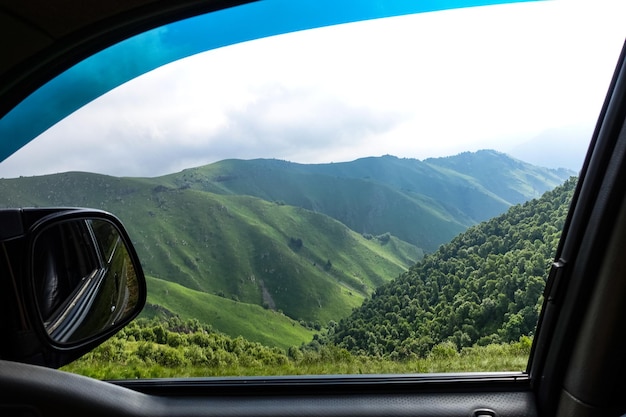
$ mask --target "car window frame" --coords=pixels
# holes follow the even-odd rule
[[[531,354],[528,371],[536,391],[539,405],[548,415],[557,412],[560,397],[571,362],[584,321],[593,307],[602,310],[603,306],[592,305],[592,296],[599,283],[599,272],[604,264],[611,262],[606,256],[610,236],[624,231],[615,228],[614,219],[617,219],[622,208],[622,196],[626,194],[626,140],[624,133],[626,114],[626,43],[624,43],[602,108],[596,125],[568,214],[544,294],[545,300]],[[596,375],[596,384],[606,385],[608,381]],[[589,378],[588,374],[579,378]]]

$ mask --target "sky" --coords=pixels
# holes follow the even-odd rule
[[[208,51],[168,64],[119,86],[59,122],[0,164],[0,178],[85,170],[117,176],[157,176],[229,158],[276,158],[302,163],[338,162],[388,154],[400,157],[422,159],[492,148],[533,164],[579,170],[626,34],[622,19],[626,11],[626,1],[584,2],[556,0],[417,14],[321,28],[265,38]]]

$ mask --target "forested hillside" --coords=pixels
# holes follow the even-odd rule
[[[570,179],[563,185],[535,200],[513,207],[506,213],[469,229],[424,259],[398,278],[378,288],[374,295],[348,317],[329,329],[328,340],[355,353],[396,357],[423,356],[436,344],[449,340],[458,347],[515,341],[523,335],[532,335],[536,325],[549,265],[553,258],[575,186],[575,179]]]

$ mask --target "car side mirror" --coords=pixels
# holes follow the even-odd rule
[[[37,232],[34,237],[31,260],[31,277],[35,304],[44,327],[53,342],[62,345],[68,345],[90,339],[124,321],[132,314],[138,304],[139,288],[136,271],[131,256],[118,228],[108,220],[90,217],[82,217],[73,219],[57,221]]]
[[[146,295],[145,279],[139,261],[128,236],[120,221],[110,213],[83,209],[13,209],[0,211],[0,227],[3,231],[2,242],[5,272],[10,277],[9,282],[14,299],[12,305],[14,347],[1,353],[2,358],[57,367],[74,360],[111,336],[139,314],[145,303]]]

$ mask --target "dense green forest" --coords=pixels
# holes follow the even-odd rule
[[[513,207],[506,213],[469,229],[441,247],[396,279],[378,288],[373,296],[367,300],[348,317],[329,327],[326,340],[354,353],[402,358],[414,355],[424,356],[437,344],[447,341],[452,342],[457,348],[515,341],[524,335],[533,335],[542,302],[542,295],[549,266],[553,258],[576,182],[572,177],[563,185],[535,200]]]

